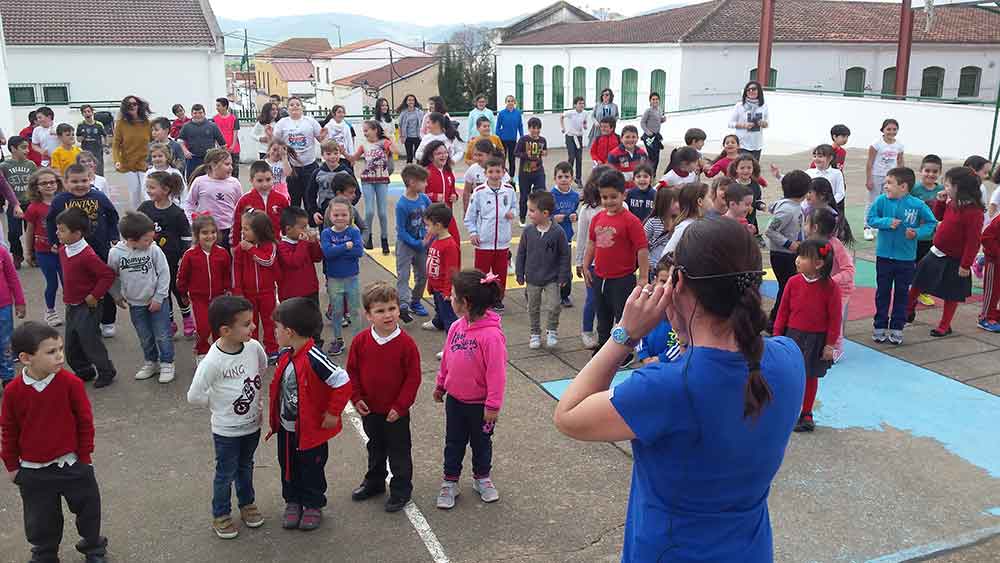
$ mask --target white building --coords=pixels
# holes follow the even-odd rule
[[[385,39],[366,39],[313,55],[312,62],[316,67],[316,101],[322,107],[329,107],[335,104],[346,105],[347,98],[340,97],[354,95],[335,84],[340,80],[398,63],[403,59],[413,57],[432,57],[428,53]]]
[[[650,91],[659,92],[668,111],[734,103],[746,80],[755,77],[760,14],[760,0],[715,0],[621,20],[557,24],[509,38],[497,47],[498,107],[506,95],[514,94],[526,110],[570,107],[575,96],[583,96],[591,106],[603,88],[611,87],[624,116],[644,111]],[[895,76],[896,45],[900,9],[899,4],[821,0],[781,0],[775,3],[774,33],[770,86],[814,90],[892,92]],[[938,6],[928,32],[925,11],[915,10],[913,44],[908,81],[908,94],[975,101],[995,99],[1000,73],[1000,13],[975,6]]]
[[[54,108],[60,120],[83,102],[110,108],[127,95],[137,95],[147,100],[155,113],[169,116],[171,105],[200,103],[212,108],[214,99],[226,94],[223,35],[207,0],[147,0],[137,3],[125,3],[115,0],[92,0],[84,6],[58,0],[31,2],[0,0],[5,46],[5,62],[14,123],[19,128],[25,124],[27,112],[44,104]]]

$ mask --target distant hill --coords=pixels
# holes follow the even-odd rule
[[[243,52],[242,33],[245,27],[249,40],[249,48],[252,53],[266,48],[272,44],[293,37],[326,37],[334,48],[338,46],[338,31],[334,24],[340,25],[340,40],[343,44],[367,38],[387,38],[408,46],[419,48],[424,42],[431,43],[446,41],[456,30],[462,29],[463,25],[438,26],[421,26],[410,23],[389,21],[358,15],[338,13],[327,13],[297,16],[283,16],[245,20],[234,20],[219,16],[218,20],[223,32],[237,34],[241,37],[226,37],[226,52],[232,54],[238,54]],[[474,24],[479,27],[499,27],[507,22],[483,22]]]

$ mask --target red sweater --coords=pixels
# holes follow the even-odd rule
[[[230,291],[232,286],[232,260],[230,254],[220,246],[214,245],[209,255],[197,244],[188,249],[182,257],[178,269],[176,285],[180,293],[211,300]]]
[[[257,295],[269,292],[273,293],[280,278],[280,272],[277,257],[277,244],[266,242],[256,245],[248,251],[243,251],[239,246],[233,247],[233,287],[232,291],[234,295]]]
[[[460,251],[456,240],[453,236],[448,238],[435,240],[428,249],[426,263],[427,284],[430,290],[439,292],[447,298],[451,296],[452,284],[451,280],[454,272],[460,269]]]
[[[366,329],[357,334],[351,344],[346,368],[352,383],[352,402],[356,403],[363,400],[374,414],[385,415],[393,408],[401,416],[405,416],[414,402],[421,379],[419,350],[413,339],[404,331],[387,343],[381,345],[374,339],[371,329]]]
[[[292,363],[297,382],[299,407],[296,429],[299,439],[298,450],[302,451],[314,448],[334,437],[342,430],[342,418],[332,429],[321,428],[325,413],[340,417],[345,406],[352,395],[352,385],[346,371],[333,363],[310,341],[298,351],[288,348],[281,352],[270,386],[269,420],[271,429],[265,440],[280,429],[281,380],[288,364]]]
[[[230,235],[231,239],[231,245],[234,249],[242,239],[241,224],[243,215],[251,210],[266,212],[272,224],[273,232],[276,237],[282,232],[280,226],[280,217],[283,210],[289,206],[289,199],[273,189],[269,192],[266,204],[261,194],[253,188],[239,199],[235,208],[234,218]]]
[[[608,161],[608,156],[611,151],[617,148],[620,143],[618,135],[613,132],[607,135],[602,135],[595,138],[591,146],[590,153],[593,160],[601,164],[606,164]]]
[[[1000,214],[991,221],[991,222],[982,233],[980,241],[983,249],[984,254],[987,260],[995,263],[1000,261]]]
[[[48,462],[72,452],[77,455],[81,463],[92,464],[92,453],[94,449],[94,429],[92,409],[82,381],[66,369],[61,369],[43,391],[39,392],[25,383],[19,372],[4,390],[0,415],[0,455],[8,473],[20,469],[20,460],[38,463]]]
[[[305,297],[318,293],[319,287],[315,264],[323,261],[324,256],[319,241],[303,241],[293,242],[283,239],[278,245],[278,254],[282,277],[278,284],[278,291],[279,299],[283,300],[294,297]]]
[[[961,207],[948,204],[940,200],[936,200],[933,207],[934,216],[939,220],[933,240],[933,245],[949,257],[959,260],[961,267],[967,269],[971,268],[979,248],[984,211],[976,205],[969,205]]]
[[[431,199],[432,203],[442,202],[451,207],[453,202],[453,197],[457,199],[457,193],[455,183],[455,176],[451,170],[447,170],[439,169],[432,164],[428,164],[426,168],[428,172],[428,178],[425,193]]]
[[[67,256],[65,245],[61,245],[59,251],[59,258],[64,280],[63,289],[64,304],[75,305],[83,303],[87,295],[91,295],[100,300],[110,288],[116,277],[114,272],[105,262],[101,260],[89,245],[82,251],[71,257]]]
[[[836,283],[829,279],[810,282],[801,274],[795,274],[787,283],[782,296],[774,326],[774,335],[784,335],[788,327],[804,332],[817,333],[826,333],[826,345],[835,346],[840,333],[842,312],[840,292]]]

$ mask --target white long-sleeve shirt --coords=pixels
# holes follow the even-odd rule
[[[244,344],[240,352],[233,354],[222,351],[216,342],[198,366],[187,395],[188,403],[210,406],[212,433],[227,437],[236,437],[248,435],[260,429],[263,415],[263,379],[267,364],[267,356],[263,347],[258,341],[251,339]]]
[[[808,168],[804,171],[812,178],[822,177],[826,179],[830,182],[835,200],[838,203],[842,201],[846,194],[844,178],[841,171],[831,166],[824,170],[816,168]]]

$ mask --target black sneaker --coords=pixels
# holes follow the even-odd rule
[[[413,317],[408,308],[400,308],[400,320],[407,324],[413,322]]]
[[[343,353],[344,349],[344,343],[343,339],[337,339],[331,343],[328,353],[328,355],[333,356],[339,356]]]
[[[388,239],[382,237],[381,242],[382,254],[385,255],[389,255],[390,253],[390,249]]]
[[[938,328],[935,328],[930,331],[930,335],[933,337],[944,337],[952,334],[953,330],[949,327],[946,331],[942,331]]]
[[[351,319],[350,317],[345,315],[342,319],[341,324],[342,327],[347,327],[351,325]]]
[[[569,308],[573,307],[573,303],[569,297],[567,297],[561,299],[561,306],[565,308]]]
[[[911,324],[915,321],[916,313],[915,309],[913,310],[908,312],[906,318],[906,322],[907,324]]]
[[[380,488],[371,487],[367,482],[363,482],[360,486],[353,491],[351,497],[353,501],[363,501],[376,496],[380,496],[384,494],[385,490],[384,486]]]
[[[794,428],[794,432],[813,432],[815,428],[815,424],[811,414],[802,414],[799,418]]]
[[[106,387],[112,384],[115,376],[106,377],[98,376],[94,383],[94,388],[101,388]]]
[[[367,250],[371,250],[374,248],[373,245],[372,237],[370,235],[365,239],[364,244],[364,248]]]
[[[386,512],[391,513],[397,512],[403,509],[410,500],[409,498],[404,498],[393,495],[389,495],[391,496],[386,500],[384,507]]]

